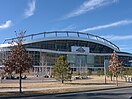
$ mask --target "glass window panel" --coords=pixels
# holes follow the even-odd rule
[[[69,55],[71,54],[67,55],[67,59],[69,63],[75,63],[76,58],[75,55],[71,55],[73,54]]]
[[[88,55],[87,58],[87,63],[90,64],[94,64],[94,56],[90,55]]]

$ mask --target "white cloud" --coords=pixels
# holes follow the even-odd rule
[[[88,0],[86,1],[77,9],[73,11],[64,17],[64,19],[70,18],[73,17],[78,16],[87,12],[95,9],[109,4],[117,2],[119,0]]]
[[[11,20],[7,20],[5,23],[0,25],[0,29],[4,29],[8,28],[12,25],[12,21]]]
[[[68,31],[73,30],[76,28],[75,25],[71,24],[73,25],[70,25],[59,30],[63,31],[70,30]]]
[[[119,21],[112,23],[104,25],[94,26],[96,27],[87,28],[80,31],[82,32],[91,31],[96,30],[108,28],[113,27],[124,25],[131,24],[132,22],[132,20],[122,20],[120,21]]]
[[[73,24],[66,26],[53,26],[53,28],[50,28],[49,32],[50,31],[57,31],[55,30],[62,31],[71,31],[76,30],[76,26]]]
[[[30,0],[29,4],[28,2],[28,7],[25,11],[24,16],[25,14],[25,18],[27,18],[33,15],[34,15],[35,7],[36,0]]]
[[[131,40],[132,39],[132,35],[119,36],[115,35],[107,35],[103,36],[100,36],[111,41],[126,40]]]

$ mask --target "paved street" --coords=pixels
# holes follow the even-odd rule
[[[46,82],[56,82],[56,80],[52,78],[44,78],[31,76],[27,76],[29,77],[26,79],[22,79],[22,82],[30,83],[41,82],[43,81],[43,83]],[[19,79],[14,80],[10,79],[6,79],[2,80],[2,83],[18,83],[19,81]]]
[[[19,99],[129,99],[130,96],[132,96],[132,87],[128,88],[124,88],[116,89],[105,90],[95,91],[82,92],[74,93],[63,94],[49,95],[43,95],[35,96],[23,97],[19,97]],[[13,99],[15,98],[11,98],[9,99]],[[18,99],[18,97],[16,98]]]

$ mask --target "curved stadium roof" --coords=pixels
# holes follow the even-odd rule
[[[119,47],[114,44],[111,42],[107,40],[106,39],[99,36],[87,33],[81,32],[65,31],[54,31],[52,32],[45,32],[34,34],[32,34],[24,36],[24,39],[27,40],[23,43],[26,44],[36,42],[44,41],[55,40],[80,40],[92,42],[102,44],[100,45],[104,45],[111,48],[116,51],[120,51]],[[6,39],[4,42],[4,44],[12,41],[18,38],[8,38],[10,39]]]

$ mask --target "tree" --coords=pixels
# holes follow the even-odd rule
[[[69,67],[68,68],[68,75],[67,80],[72,81],[73,70]],[[69,64],[68,63],[68,65],[69,65]]]
[[[107,70],[107,76],[110,77],[111,81],[113,80],[112,77],[113,75],[111,71]]]
[[[6,60],[5,58],[3,65],[5,66],[4,71],[5,69],[5,72],[10,74],[15,71],[17,73],[19,73],[19,90],[20,94],[22,92],[21,87],[22,87],[21,84],[22,73],[23,73],[30,70],[31,67],[32,69],[32,63],[31,58],[26,51],[26,49],[24,47],[23,43],[23,39],[25,32],[20,32],[17,36],[17,37],[16,41],[14,41],[12,42],[13,46],[12,44],[10,54],[7,58]]]
[[[100,76],[104,75],[104,70],[102,69],[98,69],[97,71],[97,75]]]
[[[0,76],[1,82],[2,84],[2,79],[5,73],[3,69],[0,69]]]
[[[125,70],[124,66],[121,66],[119,75],[122,80],[123,78],[124,76],[125,78]]]
[[[90,69],[88,69],[87,74],[88,76],[92,75],[92,70]]]
[[[127,78],[129,74],[129,68],[125,68],[123,73]]]
[[[57,60],[53,68],[53,74],[55,78],[55,79],[60,80],[61,80],[62,83],[64,83],[64,81],[69,80],[70,77],[71,79],[72,73],[72,72],[67,61],[64,56],[59,56],[57,59]]]
[[[114,51],[111,56],[109,68],[109,71],[113,73],[112,74],[116,77],[116,84],[118,87],[118,76],[121,70],[122,64],[122,63],[118,58],[118,56],[116,52]]]
[[[129,67],[128,71],[128,75],[132,77],[132,67]]]

